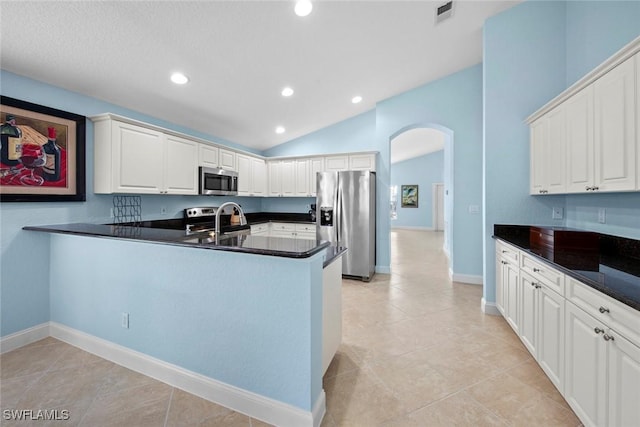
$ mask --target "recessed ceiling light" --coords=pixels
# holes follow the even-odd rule
[[[187,84],[185,83],[189,82],[189,78],[185,75],[184,74],[179,72],[176,72],[172,74],[170,78],[173,83],[182,85],[183,84]]]
[[[289,97],[293,95],[294,91],[291,87],[286,87],[281,91],[282,96],[287,97]]]
[[[312,10],[313,6],[310,0],[298,0],[295,5],[295,14],[301,17],[304,17],[310,14]]]
[[[281,134],[285,132],[285,128],[281,126],[277,126],[279,127],[276,127],[275,131],[277,134]]]
[[[360,103],[362,101],[362,97],[360,96],[356,96],[352,98],[351,102],[355,104]]]

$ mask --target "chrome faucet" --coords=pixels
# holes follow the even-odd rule
[[[220,229],[220,215],[224,210],[227,206],[233,206],[237,208],[239,212],[240,216],[240,225],[246,225],[247,221],[241,206],[234,202],[226,202],[217,208],[215,215],[215,235],[218,236]]]

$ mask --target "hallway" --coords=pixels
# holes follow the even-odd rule
[[[481,286],[451,283],[448,277],[447,260],[442,250],[443,232],[393,230],[391,234],[392,256],[392,275],[376,275],[371,284],[343,279],[343,344],[324,377],[324,387],[327,394],[327,412],[323,426],[494,426],[579,426],[580,422],[504,320],[500,317],[485,315],[480,311]]]

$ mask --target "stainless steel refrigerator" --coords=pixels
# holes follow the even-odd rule
[[[346,247],[347,251],[342,257],[343,266],[342,271],[343,276],[351,276],[360,278],[365,281],[369,281],[373,277],[375,269],[376,223],[376,190],[375,173],[367,171],[318,172],[317,187],[317,204],[316,209],[317,235],[318,239],[328,241],[335,245]]]

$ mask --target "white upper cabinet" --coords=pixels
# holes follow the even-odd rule
[[[310,167],[310,179],[309,188],[311,196],[315,197],[317,194],[317,173],[324,172],[325,170],[325,159],[321,157],[317,158],[311,158],[309,163]]]
[[[268,161],[268,195],[278,197],[282,195],[282,167],[281,161]]]
[[[197,164],[198,154],[198,146],[197,142],[171,135],[165,135],[165,175],[164,184],[165,192],[169,194],[179,194],[190,195],[197,194],[198,176],[198,168]]]
[[[291,197],[295,196],[296,191],[295,186],[295,167],[296,165],[295,160],[283,160],[281,163],[281,177],[282,181],[281,186],[281,192],[282,196]]]
[[[196,142],[167,134],[157,130],[123,120],[117,120],[111,115],[94,116],[94,191],[99,194],[124,193],[147,194],[197,194],[197,180],[198,148]]]
[[[238,173],[238,196],[266,196],[266,164],[264,159],[238,153],[236,156],[236,169]]]
[[[214,168],[218,166],[219,148],[217,147],[201,143],[199,145],[199,166],[208,167]]]
[[[594,89],[592,85],[568,99],[565,103],[567,147],[567,192],[571,193],[588,191],[589,188],[594,186],[594,172],[595,166],[594,161],[593,128],[593,95]]]
[[[638,136],[640,124],[640,97],[638,90],[640,83],[640,37],[621,50],[582,79],[539,110],[527,119],[530,125],[531,157],[530,192],[534,194],[601,192],[611,192],[640,190],[640,140]]]
[[[363,154],[359,154],[349,155],[349,170],[363,170],[376,171],[376,158],[375,154],[371,153],[367,153]]]
[[[559,106],[535,122],[531,126],[531,176],[530,180],[531,186],[530,194],[542,194],[561,193],[565,191],[565,169],[566,147],[565,114],[563,106]]]
[[[232,151],[221,148],[219,150],[219,167],[226,170],[230,170],[237,171],[236,158],[236,152]]]
[[[310,197],[309,181],[310,177],[309,166],[309,159],[296,159],[295,164],[295,195],[302,197]]]
[[[595,191],[619,191],[634,190],[636,186],[636,150],[635,121],[637,116],[635,109],[635,84],[636,76],[634,58],[630,58],[596,81],[594,88],[595,136],[594,140],[595,150]]]
[[[325,171],[329,172],[336,171],[345,171],[349,169],[349,159],[348,155],[342,155],[338,156],[329,156],[325,158]]]

